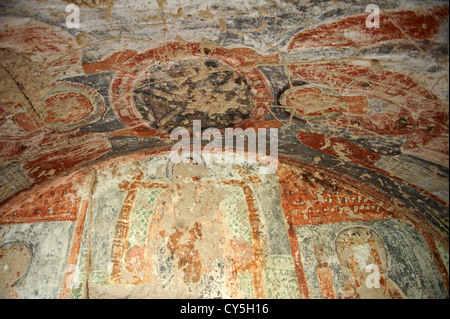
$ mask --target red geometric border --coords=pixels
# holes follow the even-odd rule
[[[263,56],[250,49],[245,48],[227,49],[218,47],[211,49],[197,42],[193,42],[185,44],[181,44],[177,42],[171,42],[136,55],[125,62],[117,72],[112,82],[110,89],[110,99],[112,107],[119,119],[125,123],[129,127],[141,126],[145,127],[150,133],[160,137],[169,137],[169,133],[151,128],[146,120],[144,119],[136,108],[133,99],[133,94],[134,83],[141,73],[156,63],[174,61],[183,57],[203,57],[223,62],[233,68],[240,74],[246,78],[251,86],[255,91],[255,108],[250,118],[243,121],[237,126],[245,128],[253,126],[267,115],[268,109],[272,104],[272,92],[269,83],[262,73],[257,69],[258,64],[263,63],[272,63],[278,61],[278,55],[267,56]]]

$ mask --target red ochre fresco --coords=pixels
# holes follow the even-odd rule
[[[293,79],[327,86],[338,91],[345,90],[347,95],[366,96],[370,98],[377,98],[395,105],[399,110],[394,112],[379,114],[368,114],[340,113],[335,117],[317,120],[318,122],[335,126],[349,128],[358,135],[365,136],[389,135],[394,136],[409,136],[401,147],[405,150],[423,149],[422,153],[434,151],[436,161],[443,164],[447,162],[449,154],[448,145],[449,123],[449,113],[446,104],[429,91],[417,85],[413,79],[402,74],[385,71],[380,75],[376,75],[371,68],[343,63],[319,63],[313,64],[290,65],[289,69]]]
[[[38,186],[14,198],[1,207],[0,216],[0,224],[11,224],[30,223],[54,221],[74,221],[77,219],[80,209],[83,205],[83,197],[78,194],[79,190],[82,190],[89,175],[83,172],[79,172],[71,175],[71,176]]]
[[[104,138],[96,138],[95,134],[89,134],[85,136],[81,135],[80,137],[70,139],[77,144],[71,145],[62,139],[52,143],[47,144],[45,150],[35,155],[30,155],[23,167],[29,171],[29,176],[35,179],[35,181],[42,181],[79,166],[85,163],[101,157],[109,151],[111,147],[110,142]]]
[[[394,219],[405,219],[411,222],[426,239],[435,262],[448,289],[448,274],[431,234],[421,226],[421,222],[410,218],[391,206],[388,197],[385,202],[381,193],[374,198],[366,193],[369,188],[358,182],[351,186],[346,182],[326,174],[320,169],[316,169],[281,158],[278,173],[281,203],[287,226],[286,230],[290,245],[301,298],[308,298],[309,294],[296,232],[297,226],[326,224],[330,223]],[[15,198],[1,208],[0,225],[54,221],[67,221],[76,223],[64,281],[60,294],[61,299],[70,296],[74,269],[71,265],[76,265],[81,245],[81,238],[88,206],[87,187],[90,183],[90,175],[82,170],[67,177],[38,186]],[[257,205],[250,184],[262,182],[258,176],[250,175],[243,181],[223,181],[227,184],[242,187],[247,200],[253,245],[252,250],[252,262],[240,266],[236,271],[248,270],[252,273],[254,290],[257,298],[265,298],[264,283],[262,279],[262,268],[264,264],[263,241],[261,237],[261,223],[256,209]],[[138,190],[142,188],[167,188],[170,184],[141,182],[142,174],[133,178],[131,182],[124,181],[120,186],[127,194],[117,224],[112,259],[113,263],[112,282],[120,283],[122,262],[135,255],[125,255],[130,213]],[[317,271],[323,298],[336,298],[331,271],[326,262],[326,256],[319,241],[315,245],[316,254],[320,262]],[[96,164],[97,169],[152,156],[157,156],[158,152],[149,153],[144,151],[133,155],[123,156]],[[135,270],[139,268],[140,253],[136,250],[137,258],[133,258]]]
[[[78,72],[82,69],[80,63],[82,54],[76,41],[68,32],[54,26],[31,19],[21,18],[8,18],[3,20],[0,32],[0,46],[18,55],[30,56],[27,67],[38,72],[44,72],[46,77],[40,78],[41,84],[47,90],[39,90],[27,82],[23,91],[35,97],[27,102],[38,101],[43,102],[42,107],[36,108],[32,105],[22,105],[13,101],[0,101],[0,125],[8,124],[0,134],[0,159],[12,160],[20,158],[33,185],[52,178],[92,160],[99,158],[110,150],[111,146],[107,139],[97,134],[73,134],[77,129],[99,119],[105,110],[104,101],[100,94],[91,88],[82,84],[67,82],[57,82],[59,78],[69,72]],[[1,202],[8,202],[8,197]]]
[[[19,150],[23,148],[22,152],[27,156],[24,160],[23,167],[32,181],[30,185],[1,201],[0,205],[7,203],[20,193],[25,192],[35,186],[46,181],[54,179],[61,175],[101,157],[109,152],[111,148],[110,141],[101,134],[90,134],[74,133],[70,135],[51,134],[53,135],[36,136],[38,144],[38,148],[32,148],[33,139],[27,140],[28,145],[24,147],[24,140],[16,141]],[[8,149],[13,149],[11,146],[11,141],[7,141]],[[5,150],[2,150],[2,155],[5,156]]]
[[[384,11],[381,7],[379,28],[367,28],[365,23],[370,13],[347,17],[328,23],[318,26],[314,26],[298,33],[289,43],[288,49],[301,49],[327,47],[361,47],[374,45],[388,41],[395,41],[428,40],[435,39],[439,34],[441,25],[448,16],[449,9],[448,5],[434,6],[430,9],[407,11],[409,10],[395,11]]]
[[[318,276],[323,299],[335,299],[336,297],[335,291],[333,283],[332,271],[328,264],[328,257],[324,243],[321,241],[320,237],[316,237],[314,244],[314,250],[316,257],[318,261],[317,276]]]
[[[295,114],[303,118],[310,118],[331,116],[335,113],[364,114],[367,112],[368,102],[366,96],[342,96],[327,94],[323,92],[323,90],[317,87],[303,86],[289,91],[284,98],[285,105],[291,110],[295,111]]]
[[[82,53],[74,38],[68,33],[57,27],[29,18],[8,18],[0,30],[0,46],[3,48],[9,48],[25,54],[31,54],[35,63],[39,63],[47,74],[55,75],[59,75],[68,70],[76,68],[79,64],[81,60]]]
[[[86,74],[102,72],[112,70],[119,70],[122,64],[126,61],[132,57],[137,54],[137,51],[129,50],[124,50],[126,51],[117,52],[102,60],[97,62],[84,62],[82,65],[83,69]]]
[[[377,201],[354,188],[329,178],[318,173],[313,173],[282,166],[277,174],[280,178],[280,185],[283,207],[285,211],[291,212],[292,221],[295,226],[331,223],[360,220],[364,221],[391,218],[398,218],[398,214],[393,209],[388,207],[380,201]]]
[[[13,108],[14,112],[9,111],[0,113],[0,124],[6,121],[7,116],[13,116],[14,121],[18,126],[18,128],[28,133],[33,133],[37,134],[39,130],[46,129],[45,133],[49,134],[54,131],[69,131],[87,124],[99,118],[103,113],[105,109],[103,98],[94,90],[87,86],[78,83],[62,82],[53,84],[52,89],[56,91],[53,95],[51,92],[45,100],[45,107],[42,113],[35,115],[28,109],[19,104],[15,104]],[[0,102],[0,110],[10,109],[11,102]],[[64,87],[67,92],[57,91]],[[54,127],[54,124],[59,124],[59,127]],[[61,129],[65,123],[66,128]]]
[[[313,133],[303,132],[299,132],[297,136],[301,143],[330,155],[334,156],[338,158],[343,158],[357,164],[372,168],[376,162],[382,157],[379,154],[373,153],[363,148],[359,147],[344,139],[336,137]]]
[[[412,112],[438,110],[444,111],[444,103],[437,97],[427,89],[421,87],[410,77],[403,74],[386,71],[379,75],[375,74],[371,67],[353,64],[330,62],[322,63],[304,63],[296,65],[289,65],[288,69],[290,74],[294,80],[321,84],[334,89],[339,92],[345,89],[346,95],[361,95],[374,98],[379,98],[390,102],[403,109],[407,109]]]
[[[407,182],[400,178],[388,172],[378,168],[375,166],[377,161],[381,159],[381,155],[371,152],[344,139],[337,137],[316,133],[304,132],[300,131],[297,136],[297,137],[301,143],[311,148],[340,159],[346,161],[366,167],[378,173],[385,175],[425,194],[429,197],[440,203],[445,207],[449,207],[448,203],[447,203],[435,195],[417,186]]]
[[[58,122],[68,123],[81,120],[87,117],[93,109],[92,103],[86,96],[72,92],[67,93],[63,93],[51,97],[46,100],[47,115],[45,118],[45,122],[49,123]],[[71,104],[72,106],[71,114],[67,114],[64,118],[57,114],[58,110],[57,109],[61,108],[61,104]]]
[[[167,183],[153,182],[141,182],[142,172],[134,177],[132,182],[128,181],[123,181],[120,185],[121,190],[127,193],[125,200],[116,225],[114,244],[113,243],[111,283],[118,284],[122,283],[123,273],[123,265],[128,265],[127,270],[134,274],[132,282],[136,284],[148,283],[151,264],[145,254],[146,247],[136,247],[132,251],[127,251],[131,212],[138,191],[143,188],[148,189],[156,188],[169,189],[173,186]],[[258,176],[248,175],[245,181],[233,180],[227,180],[221,181],[222,184],[242,187],[247,202],[249,223],[250,223],[252,244],[251,251],[252,258],[244,264],[239,262],[233,265],[233,277],[236,277],[238,272],[242,272],[249,271],[252,275],[253,289],[255,294],[255,298],[265,298],[265,294],[263,274],[264,256],[262,245],[263,245],[261,233],[261,222],[257,210],[257,204],[254,199],[254,194],[249,184],[262,182]],[[187,267],[187,280],[195,282],[199,280],[200,272],[202,267],[201,262],[195,253],[183,255],[184,250],[193,251],[193,244],[189,242],[183,245],[178,244],[179,237],[184,233],[176,232],[169,237],[169,248],[173,253],[182,254],[183,266]],[[189,237],[194,241],[199,235],[201,238],[201,224],[196,223],[195,228],[191,230]],[[192,182],[215,184],[217,182],[211,181],[201,181],[193,177]],[[143,279],[137,275],[141,270],[145,274]],[[163,237],[167,236],[163,231],[158,234]]]
[[[250,118],[239,123],[239,127],[246,128],[254,126],[267,115],[268,109],[272,103],[272,94],[269,83],[262,73],[255,66],[267,63],[274,63],[278,62],[278,55],[263,56],[250,49],[245,48],[227,49],[219,47],[210,48],[197,42],[183,44],[176,42],[170,42],[158,47],[130,57],[121,65],[114,78],[110,88],[110,98],[111,104],[115,112],[121,120],[130,127],[148,127],[148,133],[146,135],[150,134],[154,136],[165,137],[169,137],[169,133],[151,128],[148,125],[134,105],[133,96],[134,82],[137,77],[148,68],[157,63],[161,63],[168,62],[187,57],[200,58],[205,58],[223,62],[244,76],[255,92],[254,109]],[[105,67],[110,68],[111,64],[108,57],[107,61],[101,63]],[[118,52],[116,56],[121,56]]]
[[[379,200],[384,196],[379,194],[374,198],[367,194],[368,188],[363,186],[361,182],[353,181],[353,187],[348,182],[344,183],[338,179],[325,174],[319,170],[298,163],[291,165],[280,164],[278,173],[282,207],[287,223],[287,231],[289,238],[301,295],[308,298],[308,292],[297,235],[295,230],[296,226],[328,224],[332,223],[365,221],[389,219],[404,219],[412,223],[417,230],[424,236],[448,292],[449,291],[448,274],[437,248],[429,228],[425,229],[426,222],[418,218],[413,218],[408,214],[401,212],[391,204],[389,199]],[[318,275],[323,298],[334,298],[335,294],[327,264],[319,264]],[[323,258],[319,242],[315,247],[319,262]],[[443,238],[444,245],[448,245],[448,238]],[[293,162],[289,159],[286,163]]]
[[[300,86],[292,88],[287,92],[283,100],[286,106],[284,110],[292,112],[295,117],[310,120],[315,123],[320,123],[349,129],[360,136],[405,136],[406,140],[402,143],[402,149],[407,152],[412,150],[416,156],[421,156],[447,166],[449,153],[448,145],[449,125],[449,113],[445,103],[427,90],[421,87],[411,78],[402,74],[384,71],[382,75],[376,75],[371,68],[358,65],[339,63],[310,64],[290,65],[289,69],[294,80],[305,81],[319,85],[323,85],[337,92],[345,91],[348,96],[341,96],[325,94],[321,88],[310,86]],[[348,141],[332,135],[332,131],[326,135],[318,133],[299,132],[297,136],[300,142],[312,148],[328,154],[369,168],[427,194],[430,197],[448,207],[447,203],[430,193],[404,181],[400,178],[375,167],[381,156],[356,145]],[[393,104],[399,109],[386,113],[366,113],[368,109],[367,98],[376,98]],[[304,113],[308,108],[308,101],[312,104],[314,113]],[[334,104],[330,105],[331,100]]]
[[[295,226],[314,225],[350,221],[362,221],[399,218],[398,214],[393,208],[388,206],[381,201],[371,198],[357,189],[349,186],[329,176],[324,175],[314,170],[314,173],[308,169],[301,169],[292,165],[281,164],[277,172],[281,196],[281,203],[287,225],[287,231],[294,263],[301,298],[309,298],[309,292],[303,267],[302,259]],[[321,264],[317,271],[324,298],[334,298],[335,294],[332,282],[331,271],[326,264]]]
[[[70,246],[68,258],[66,263],[67,267],[60,293],[60,298],[69,298],[73,283],[73,275],[75,271],[81,247],[82,238],[89,201],[88,197],[91,177],[89,173],[83,171],[79,171],[72,174],[53,181],[39,185],[16,197],[0,208],[0,225],[13,225],[27,223],[27,224],[57,221],[62,222],[75,222],[75,226]]]
[[[106,134],[77,133],[77,129],[98,119],[87,120],[96,109],[106,110],[103,101],[98,105],[74,88],[83,88],[90,92],[95,90],[73,82],[74,91],[56,94],[45,99],[45,113],[39,116],[29,108],[13,101],[0,101],[0,126],[10,120],[16,126],[0,133],[0,160],[19,159],[33,184],[19,193],[0,202],[0,225],[9,225],[58,221],[75,223],[65,276],[59,298],[70,297],[74,272],[78,260],[89,201],[87,189],[91,176],[84,171],[78,171],[67,176],[63,174],[104,156],[112,149],[107,137],[122,136],[149,137],[168,137],[167,133],[150,128],[133,104],[134,79],[144,70],[158,63],[171,62],[186,58],[211,59],[223,62],[247,79],[255,95],[253,112],[250,119],[240,122],[239,127],[282,127],[279,120],[264,120],[272,103],[272,91],[269,81],[257,67],[263,65],[275,65],[280,62],[278,55],[262,55],[249,48],[224,48],[196,42],[184,43],[172,42],[139,53],[133,50],[117,52],[100,61],[81,63],[82,51],[70,35],[58,28],[30,19],[11,19],[0,29],[0,47],[32,56],[33,63],[50,75],[42,84],[50,89],[58,86],[57,79],[80,67],[87,74],[112,70],[116,72],[110,86],[110,100],[113,110],[127,128]],[[377,70],[366,66],[325,61],[316,63],[302,62],[286,66],[291,81],[303,81],[312,84],[292,91],[292,100],[309,97],[323,104],[332,98],[334,104],[309,113],[288,99],[286,106],[298,117],[316,122],[349,129],[359,136],[406,136],[402,150],[419,150],[436,154],[435,160],[448,166],[449,113],[447,104],[429,90],[419,86],[413,78],[403,74]],[[336,174],[328,174],[314,166],[282,159],[278,173],[281,202],[301,298],[309,298],[309,293],[296,231],[297,226],[390,219],[403,219],[412,223],[425,239],[445,285],[449,291],[449,276],[434,240],[448,246],[448,237],[444,238],[425,221],[394,205],[388,195],[375,191],[367,185]],[[290,51],[324,47],[367,47],[389,42],[436,40],[448,15],[448,4],[421,10],[383,11],[380,20],[380,28],[368,29],[365,24],[368,13],[344,18],[298,32],[287,46]],[[239,263],[234,272],[251,271],[256,298],[265,298],[262,266],[264,262],[261,222],[256,209],[257,204],[250,184],[261,182],[257,176],[250,176],[246,182],[228,181],[233,185],[242,187],[248,204],[252,239],[251,262]],[[380,156],[339,137],[299,131],[297,137],[301,143],[332,156],[349,159],[352,163],[370,168],[396,180],[400,179],[374,167]],[[165,184],[144,183],[137,177],[133,183],[122,183],[122,190],[127,193],[116,228],[113,256],[113,281],[120,278],[119,261],[130,258],[129,264],[141,271],[143,251],[137,249],[125,256],[128,219],[138,188],[169,187]],[[322,244],[316,240],[314,250],[319,263],[317,274],[323,298],[335,298],[333,279]],[[112,166],[122,162],[157,155],[160,150],[149,150],[119,157],[97,164],[97,168]],[[398,110],[380,114],[367,114],[370,98],[391,102]],[[72,105],[72,112],[58,116],[58,108]],[[337,94],[330,94],[313,85],[326,87]],[[189,245],[181,247],[174,245],[173,249],[189,250]],[[233,249],[244,250],[235,244]],[[74,126],[65,130],[63,125]],[[60,122],[61,127],[51,127]],[[194,229],[192,236],[198,235]]]

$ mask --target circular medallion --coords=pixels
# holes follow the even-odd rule
[[[322,89],[314,86],[304,85],[306,86],[295,86],[287,89],[280,95],[279,102],[283,110],[297,119],[312,121],[317,121],[337,118],[341,113],[348,112],[348,107],[349,103],[342,98],[342,97],[324,93]]]
[[[80,84],[65,82],[61,82],[54,85],[50,91],[46,93],[42,99],[45,100],[44,108],[37,110],[42,120],[42,126],[48,127],[60,131],[67,131],[82,127],[99,119],[103,113],[105,109],[104,101],[100,94],[96,91],[86,86]]]
[[[32,262],[33,254],[31,247],[27,243],[16,242],[3,245],[0,248],[0,298],[8,298],[11,289],[13,289],[21,284],[27,275]]]
[[[272,102],[272,95],[268,82],[256,66],[257,60],[252,56],[249,60],[249,49],[242,50],[217,48],[213,49],[204,48],[198,43],[189,43],[184,45],[173,42],[160,47],[138,54],[123,64],[113,80],[110,96],[112,107],[120,119],[129,126],[143,125],[159,136],[166,136],[176,127],[192,128],[192,121],[200,119],[202,123],[202,128],[213,127],[220,129],[231,127],[250,127],[265,116]],[[253,65],[247,61],[254,59]],[[258,55],[252,50],[252,55]]]

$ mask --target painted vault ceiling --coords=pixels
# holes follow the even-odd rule
[[[233,0],[228,1],[48,0],[0,0],[0,266],[0,288],[3,298],[153,297],[332,298],[343,297],[448,298],[449,159],[448,1],[373,1],[380,9],[379,28],[366,27],[368,0],[299,1]],[[258,164],[202,167],[186,177],[184,167],[172,167],[183,176],[167,174],[168,152],[175,143],[169,135],[177,126],[192,129],[194,120],[201,120],[202,128],[278,128],[279,167],[275,175],[257,174]],[[362,289],[347,258],[363,242],[370,242],[384,273],[383,292]],[[79,27],[68,28],[69,3],[79,7]],[[346,238],[353,235],[361,237],[360,242]]]

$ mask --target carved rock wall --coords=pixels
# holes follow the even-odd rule
[[[45,0],[15,1],[0,2],[0,296],[8,298],[443,298],[448,298],[449,179],[448,2],[438,1],[376,1],[380,11],[378,28],[368,26],[367,0],[338,1],[172,1],[104,0],[93,1]],[[169,152],[174,143],[169,134],[179,126],[192,133],[194,120],[201,120],[201,128],[278,129],[278,166],[275,174],[261,174],[264,162],[242,163],[172,164]],[[380,271],[380,288],[368,287],[366,265],[376,265]],[[65,10],[70,3],[79,9],[79,26],[72,28],[76,11]]]

